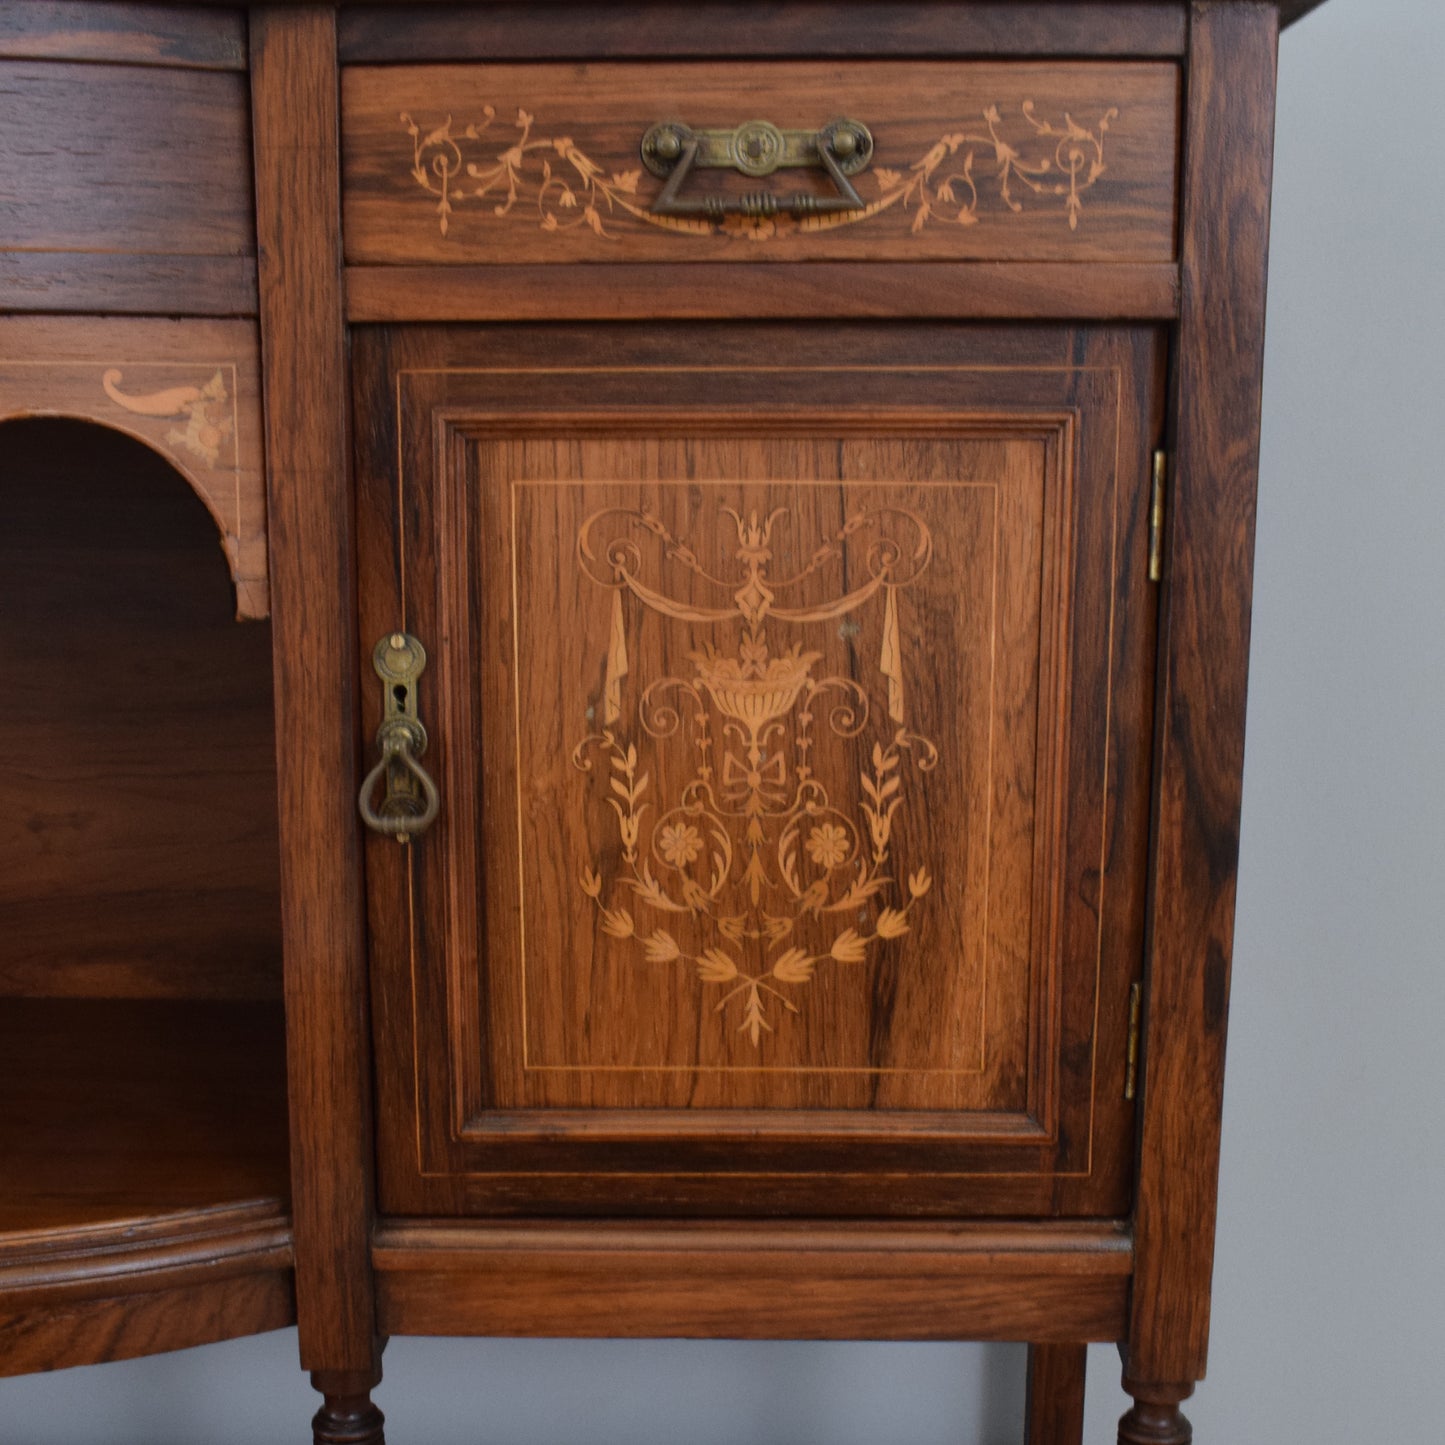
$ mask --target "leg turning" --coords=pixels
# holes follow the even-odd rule
[[[312,1372],[312,1385],[323,1394],[324,1402],[312,1421],[314,1445],[384,1445],[384,1417],[370,1399],[370,1390],[378,1380],[371,1375],[334,1372]]]
[[[1119,1445],[1192,1445],[1192,1427],[1179,1408],[1181,1402],[1193,1393],[1193,1384],[1160,1384],[1132,1380],[1126,1376],[1123,1382],[1124,1390],[1134,1397],[1134,1406],[1120,1421],[1118,1436]]]

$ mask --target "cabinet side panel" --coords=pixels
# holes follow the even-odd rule
[[[1241,788],[1257,471],[1277,28],[1273,5],[1194,5],[1184,194],[1183,305],[1176,372],[1177,474],[1170,506],[1161,648],[1157,786],[1149,947],[1149,989],[1136,1227],[1138,1261],[1127,1364],[1134,1379],[1178,1382],[1202,1378],[1206,1360]]]

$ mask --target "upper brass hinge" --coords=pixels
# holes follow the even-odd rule
[[[1136,982],[1130,988],[1124,1098],[1131,1102],[1136,1098],[1138,1077],[1142,1012],[1142,984]]]
[[[1149,543],[1148,574],[1151,582],[1158,582],[1162,579],[1163,556],[1163,532],[1166,490],[1168,479],[1168,454],[1164,449],[1158,449],[1153,453],[1152,483],[1149,519]]]

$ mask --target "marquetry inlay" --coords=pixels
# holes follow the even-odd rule
[[[176,420],[181,423],[165,432],[167,444],[183,448],[213,468],[217,465],[222,446],[230,439],[234,430],[231,402],[223,371],[218,369],[204,385],[184,385],[138,395],[127,394],[119,388],[124,378],[121,369],[109,368],[100,377],[101,386],[109,399],[133,415]]]
[[[915,235],[934,222],[971,228],[997,209],[1021,213],[1027,204],[1054,205],[1071,230],[1077,230],[1084,210],[1083,195],[1106,174],[1105,140],[1120,108],[1110,107],[1087,127],[1067,113],[1052,120],[1041,119],[1031,98],[1007,115],[997,102],[942,134],[904,169],[879,166],[857,178],[866,204],[862,209],[811,215],[688,217],[655,214],[638,191],[644,174],[638,165],[612,170],[594,160],[567,134],[537,133],[536,114],[520,106],[501,136],[493,136],[496,107],[483,104],[474,120],[421,124],[405,111],[398,117],[411,141],[410,177],[434,199],[439,231],[445,237],[460,206],[484,206],[494,218],[515,217],[550,233],[585,227],[605,241],[617,226],[640,224],[683,234],[735,233],[760,242],[792,234],[816,233],[856,225],[896,207],[911,214],[911,232]]]
[[[587,516],[577,535],[577,563],[593,584],[612,593],[600,729],[579,740],[571,759],[615,816],[580,873],[580,888],[594,902],[603,934],[633,943],[646,964],[682,966],[694,972],[713,1006],[757,1047],[779,1019],[800,1010],[799,994],[821,969],[858,966],[876,949],[910,932],[910,915],[933,885],[928,863],[900,849],[892,827],[906,788],[921,784],[940,759],[934,742],[909,727],[906,677],[917,661],[901,643],[899,613],[909,588],[929,567],[935,540],[926,522],[905,507],[859,505],[790,572],[775,569],[774,533],[802,530],[792,507],[743,511],[725,501],[716,506],[720,527],[737,535],[729,569],[713,572],[692,540],[677,535],[649,508],[606,508]],[[881,645],[874,662],[887,701],[881,717],[857,678],[824,671],[822,652],[809,645],[822,627],[858,633],[854,615],[867,607],[881,612]],[[682,631],[689,669],[674,674],[633,676],[627,644],[629,608]],[[832,789],[816,762],[829,736],[841,740],[872,739],[866,766]],[[662,752],[684,752],[690,761],[667,788],[655,763]],[[810,579],[826,579],[826,590],[803,591]],[[644,553],[640,538],[662,544]]]

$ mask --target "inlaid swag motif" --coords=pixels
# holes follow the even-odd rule
[[[614,821],[580,868],[580,888],[593,901],[602,934],[633,942],[641,964],[690,968],[756,1048],[782,1011],[798,1013],[797,991],[825,967],[853,968],[911,930],[911,914],[931,890],[932,876],[922,861],[900,857],[894,822],[906,789],[940,761],[935,743],[909,728],[898,599],[929,568],[934,540],[922,519],[899,507],[857,510],[791,577],[772,578],[773,532],[793,522],[789,509],[744,514],[725,505],[720,511],[736,531],[736,576],[713,576],[692,547],[647,509],[607,508],[586,518],[576,539],[579,564],[592,583],[613,593],[600,715],[603,727],[578,742],[571,760],[605,799]],[[688,652],[689,674],[633,679],[626,613],[637,608],[673,624],[737,624],[736,650],[704,644]],[[880,672],[887,715],[876,718],[868,690],[850,676],[821,675],[818,632],[870,606],[883,609]],[[867,759],[846,796],[831,796],[818,767],[817,749],[829,733]],[[665,797],[656,782],[664,750],[681,750],[686,781]],[[820,602],[800,599],[800,584],[829,574],[840,577],[840,589]],[[716,604],[684,599],[668,591],[668,573],[697,593],[717,590]],[[641,541],[660,541],[663,564],[649,569]]]
[[[867,205],[861,210],[799,217],[681,217],[654,214],[639,198],[641,167],[609,172],[583,152],[569,136],[535,136],[536,116],[519,107],[513,125],[517,135],[498,149],[490,134],[497,117],[493,106],[484,106],[479,120],[456,129],[452,115],[428,130],[405,111],[399,116],[413,143],[412,178],[433,197],[441,235],[448,235],[454,214],[463,205],[488,202],[492,216],[532,215],[543,232],[556,232],[586,226],[602,239],[612,238],[615,224],[632,222],[692,236],[731,233],[759,242],[793,234],[815,233],[858,224],[898,206],[912,214],[911,231],[915,235],[933,222],[968,227],[978,224],[991,198],[1013,213],[1023,213],[1026,202],[1054,203],[1072,231],[1079,229],[1084,196],[1106,172],[1105,139],[1119,109],[1110,107],[1089,129],[1066,112],[1061,123],[1041,120],[1029,99],[1008,122],[997,103],[982,110],[979,120],[947,132],[905,170],[877,166],[856,179]]]

